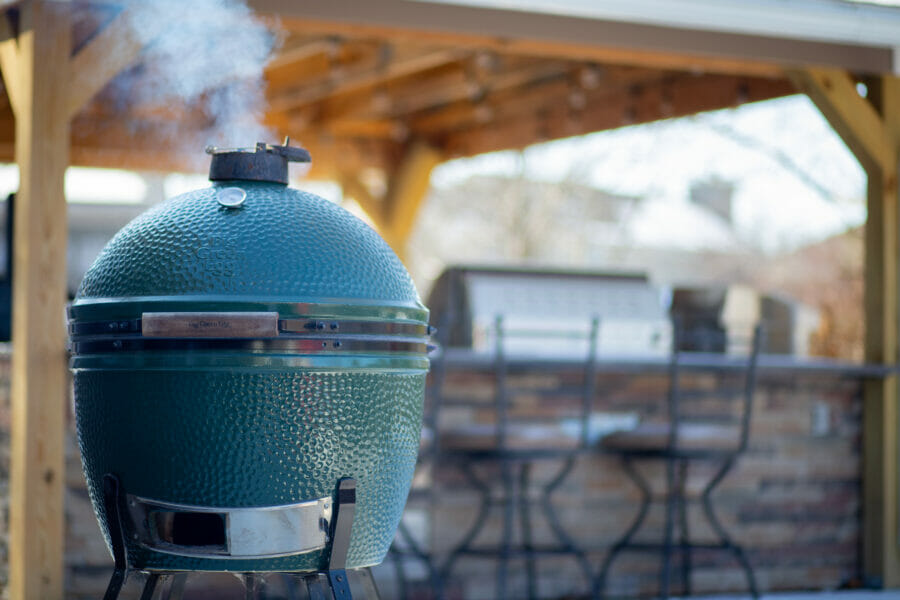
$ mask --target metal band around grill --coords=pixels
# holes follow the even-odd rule
[[[88,354],[118,352],[184,350],[194,351],[225,350],[264,353],[311,354],[318,353],[382,353],[423,354],[429,352],[428,339],[434,329],[422,323],[290,318],[280,319],[277,312],[161,312],[143,314],[141,319],[77,322],[70,322],[71,348],[77,354]]]
[[[290,505],[249,508],[216,508],[170,503],[127,495],[127,504],[132,523],[134,540],[155,551],[182,556],[223,559],[272,558],[300,554],[323,549],[328,545],[332,514],[332,499],[328,497]]]
[[[432,329],[425,324],[413,323],[361,320],[346,320],[303,318],[278,318],[277,313],[265,312],[251,312],[245,313],[200,312],[196,313],[144,313],[142,319],[124,319],[97,321],[70,321],[69,332],[73,337],[107,337],[140,334],[144,337],[273,337],[285,334],[346,334],[424,337],[433,333]]]

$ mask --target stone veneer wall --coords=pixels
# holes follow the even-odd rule
[[[719,488],[713,499],[726,528],[745,546],[762,590],[832,589],[858,580],[860,564],[860,472],[861,382],[855,378],[817,372],[796,371],[761,375],[755,401],[750,448]],[[636,513],[638,494],[613,457],[595,455],[581,459],[554,497],[563,525],[588,552],[592,567],[598,568],[611,542],[622,532]],[[111,571],[111,562],[85,491],[71,417],[67,441],[66,546],[65,550],[67,599],[100,598]],[[417,501],[410,502],[411,524],[418,523],[432,551],[443,558],[474,518],[477,498],[452,466],[444,464],[435,470],[424,469],[417,478],[433,493],[430,507]],[[594,410],[610,414],[638,414],[644,419],[661,419],[667,385],[666,375],[658,371],[599,373]],[[554,397],[552,389],[579,387],[581,374],[576,368],[548,373],[512,375],[509,383],[533,390],[518,399],[520,412],[548,419],[576,412],[578,396]],[[449,372],[444,392],[485,402],[485,408],[445,412],[441,426],[450,427],[454,420],[489,423],[494,415],[487,407],[493,397],[494,375],[474,368]],[[9,424],[9,355],[0,355],[0,556],[0,584],[5,588],[7,555]],[[694,556],[695,570],[692,580],[695,594],[744,590],[743,574],[729,555],[704,551]],[[659,563],[653,556],[626,555],[616,562],[610,574],[608,591],[617,594],[653,594]],[[493,561],[461,559],[449,584],[450,598],[492,598]],[[538,564],[542,596],[556,598],[586,589],[574,564],[569,558],[541,559]],[[690,375],[689,385],[709,389],[723,384],[730,376],[722,374]],[[523,592],[522,563],[511,563],[511,591]],[[536,482],[547,482],[556,465],[536,464],[533,475]],[[652,513],[642,539],[650,539],[658,531],[662,512]],[[486,526],[483,541],[499,532],[499,513],[494,513]],[[688,518],[698,536],[709,536],[693,507]],[[549,539],[548,526],[538,520],[535,531],[536,543]],[[662,481],[659,466],[644,472],[655,482]],[[392,572],[388,563],[377,570],[380,577],[389,577]],[[696,472],[695,488],[707,472]],[[423,571],[410,565],[412,578]],[[488,477],[497,472],[482,464]]]
[[[714,508],[728,532],[744,546],[761,591],[827,589],[859,584],[860,560],[861,457],[860,452],[862,383],[856,378],[797,370],[790,372],[763,371],[757,382],[749,447],[713,495]],[[563,525],[578,545],[585,549],[596,574],[611,544],[627,529],[637,513],[640,496],[616,457],[597,453],[581,458],[553,498]],[[664,419],[669,377],[659,369],[640,372],[600,372],[593,409],[611,416],[633,415],[648,421]],[[433,479],[437,498],[430,508],[430,544],[438,556],[446,556],[475,518],[478,496],[447,460],[442,459]],[[515,417],[539,417],[548,423],[559,416],[578,413],[578,395],[554,396],[554,389],[578,390],[582,372],[562,369],[555,372],[510,374],[508,386],[526,391],[511,395]],[[472,368],[448,371],[443,389],[445,397],[464,397],[485,403],[483,408],[446,410],[439,427],[445,435],[461,422],[493,422],[494,375]],[[700,551],[693,555],[692,593],[743,592],[746,588],[745,576],[730,553],[719,551]],[[658,555],[622,553],[609,572],[607,592],[615,596],[656,594],[660,562]],[[538,583],[542,597],[579,597],[588,589],[572,558],[546,557],[538,559]],[[459,561],[448,586],[458,598],[494,598],[495,561],[471,558]],[[682,375],[683,389],[702,390],[740,386],[737,374],[697,372]],[[655,504],[638,539],[648,541],[661,540],[663,509],[660,503]],[[509,597],[525,597],[524,560],[510,562]],[[712,531],[700,517],[699,504],[688,510],[689,527],[695,539],[712,541]],[[488,544],[499,542],[502,517],[498,509],[490,516],[478,541]],[[655,491],[661,491],[665,473],[660,462],[639,464]],[[551,481],[559,461],[535,461],[533,479],[538,485]],[[712,473],[710,466],[692,465],[689,487],[696,495]],[[493,484],[492,494],[499,495],[499,470],[495,462],[477,464],[478,473]],[[549,528],[533,508],[535,545],[552,542]],[[673,593],[681,593],[677,554],[673,561]]]

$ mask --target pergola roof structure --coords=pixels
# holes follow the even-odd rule
[[[421,0],[249,0],[249,6],[284,32],[283,44],[265,68],[267,124],[279,135],[288,135],[312,151],[315,175],[334,178],[366,210],[388,241],[401,252],[435,165],[444,160],[786,95],[807,92],[861,161],[869,176],[869,226],[867,230],[867,361],[897,363],[897,158],[900,147],[900,84],[893,74],[900,71],[900,9],[834,0],[711,0],[523,1],[514,11],[502,0],[425,1]],[[0,94],[0,159],[18,162],[21,185],[16,213],[13,350],[10,586],[13,598],[62,598],[62,465],[66,387],[64,330],[56,326],[65,298],[65,233],[63,175],[68,164],[158,170],[189,170],[199,149],[173,144],[172,130],[182,137],[223,126],[197,106],[152,106],[114,82],[121,77],[141,77],[143,48],[123,24],[129,9],[112,2],[26,0],[5,4],[0,35],[0,65],[6,94]],[[898,544],[897,382],[893,376],[868,386],[865,408],[865,571],[890,586],[900,585],[900,548]],[[859,80],[868,84],[867,99],[856,93]]]

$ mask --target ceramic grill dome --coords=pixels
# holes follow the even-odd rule
[[[427,313],[405,268],[386,243],[365,224],[328,200],[286,187],[287,161],[305,159],[302,149],[260,144],[253,150],[213,151],[212,187],[175,197],[135,219],[114,237],[85,276],[69,312],[77,426],[85,473],[94,506],[108,541],[121,529],[130,566],[148,570],[313,571],[325,569],[331,550],[334,509],[339,480],[350,478],[356,482],[356,502],[346,567],[363,567],[381,562],[391,542],[406,499],[418,449],[427,359]],[[121,525],[114,522],[105,485],[112,476],[121,488]]]

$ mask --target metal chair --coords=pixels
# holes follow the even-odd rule
[[[690,572],[692,568],[692,552],[697,549],[730,551],[745,572],[750,593],[757,599],[758,591],[752,568],[741,546],[732,540],[713,510],[711,495],[747,447],[762,330],[758,326],[754,329],[747,362],[741,365],[744,372],[743,383],[735,394],[740,398],[738,414],[699,415],[690,413],[687,406],[698,400],[702,401],[704,410],[710,409],[709,401],[734,394],[722,389],[688,392],[680,388],[680,375],[685,366],[676,336],[669,366],[668,421],[664,423],[649,423],[605,437],[601,442],[601,450],[620,457],[625,472],[640,490],[642,501],[635,519],[619,540],[612,545],[599,571],[595,588],[601,597],[605,594],[609,569],[616,558],[623,552],[659,552],[662,556],[659,583],[660,596],[665,599],[671,594],[672,554],[677,551],[681,557],[682,590],[686,596],[691,594]],[[687,515],[687,504],[691,499],[686,492],[689,464],[703,462],[715,465],[715,471],[699,495],[703,514],[718,538],[717,543],[695,543],[690,538]],[[635,536],[641,529],[654,499],[650,485],[635,466],[642,461],[663,461],[665,468],[665,518],[661,541],[649,543],[635,541]],[[677,543],[674,536],[676,527],[680,530]]]
[[[476,431],[467,431],[455,436],[444,432],[440,458],[458,467],[471,487],[480,493],[480,506],[474,521],[461,540],[451,551],[442,567],[440,579],[445,583],[449,580],[456,562],[462,555],[497,560],[495,597],[501,600],[511,598],[508,585],[509,563],[515,559],[525,560],[526,598],[537,599],[537,561],[540,556],[571,556],[576,562],[589,588],[593,585],[593,571],[583,550],[578,547],[563,527],[553,505],[553,495],[571,472],[578,457],[588,450],[588,420],[595,391],[598,319],[593,318],[589,333],[588,354],[584,363],[583,386],[576,393],[580,396],[579,431],[571,447],[526,447],[513,441],[522,423],[513,416],[515,394],[528,392],[508,384],[508,361],[504,348],[504,337],[522,332],[504,330],[502,317],[497,317],[495,323],[496,345],[495,361],[496,391],[494,402],[496,424]],[[501,536],[499,544],[477,543],[492,507],[498,505],[502,510]],[[539,461],[557,462],[559,467],[547,483],[539,486],[532,479],[532,467]],[[540,514],[546,521],[554,538],[551,543],[539,544],[533,539],[534,513]],[[480,465],[499,469],[499,486],[493,485],[479,470]],[[453,399],[443,398],[442,405],[452,404]]]

